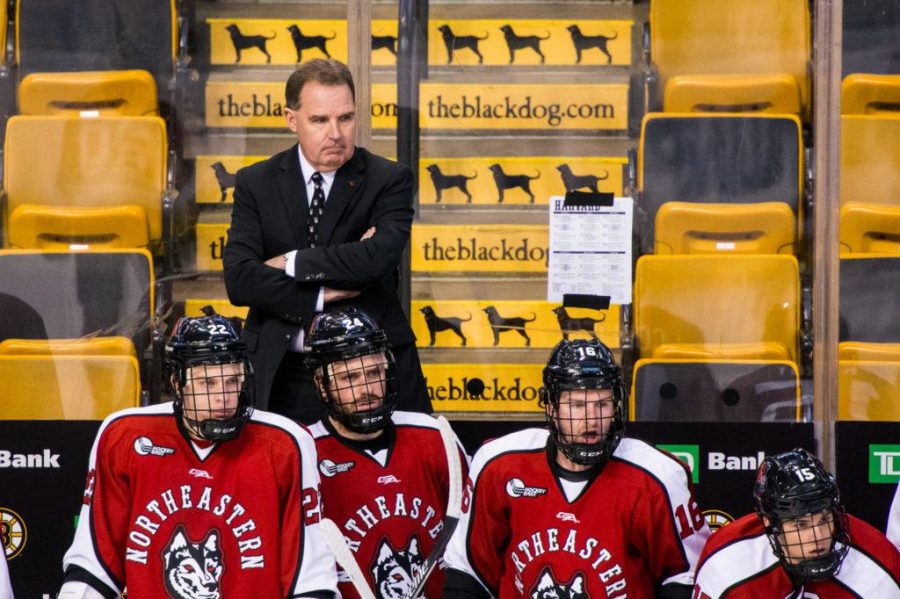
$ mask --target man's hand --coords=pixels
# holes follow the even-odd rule
[[[277,255],[265,261],[264,264],[282,271],[285,271],[287,262],[285,253],[280,255]],[[373,226],[366,231],[360,239],[361,242],[374,236],[377,229]],[[339,298],[343,300],[348,298]],[[351,293],[349,292],[340,292],[343,293]],[[326,303],[327,301],[327,294],[326,296]]]
[[[361,294],[359,291],[334,289],[326,287],[324,287],[324,293],[323,300],[325,304],[327,304],[339,301],[353,298]]]
[[[284,271],[286,267],[286,263],[285,254],[279,254],[265,261],[265,265]]]

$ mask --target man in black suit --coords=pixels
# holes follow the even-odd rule
[[[370,314],[385,331],[394,351],[400,390],[398,409],[427,412],[431,410],[412,331],[397,296],[399,262],[410,233],[412,219],[413,176],[409,169],[355,146],[355,91],[350,71],[339,61],[314,59],[303,64],[287,81],[285,117],[299,144],[260,163],[241,169],[236,176],[232,221],[224,254],[225,284],[231,303],[251,307],[242,332],[255,373],[256,405],[309,424],[325,416],[306,363],[304,331],[316,313],[332,307],[353,305]]]

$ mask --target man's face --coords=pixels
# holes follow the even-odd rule
[[[243,363],[229,363],[228,364],[200,365],[187,369],[187,380],[182,388],[184,417],[200,421],[209,419],[224,420],[235,415],[244,378]]]
[[[792,564],[797,564],[803,561],[823,556],[831,550],[835,528],[834,511],[826,510],[783,521],[782,526],[782,532],[778,537],[778,541],[788,562]]]
[[[382,352],[353,358],[347,360],[335,362],[329,365],[331,397],[338,402],[340,411],[347,414],[376,409],[382,406],[386,391],[386,372],[387,362],[386,357]]]
[[[289,129],[296,135],[305,158],[318,172],[334,172],[352,157],[355,147],[355,108],[351,91],[348,85],[331,86],[309,81],[303,87],[300,94],[300,107],[296,110],[285,108],[285,115]]]
[[[564,439],[570,443],[594,444],[604,440],[610,428],[615,411],[612,389],[588,389],[586,390],[569,390],[561,391],[558,410],[555,416],[558,428]],[[553,410],[553,406],[547,405],[548,411]],[[550,412],[551,417],[555,415]]]

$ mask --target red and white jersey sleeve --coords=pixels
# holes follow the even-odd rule
[[[484,445],[473,460],[468,506],[446,555],[447,566],[463,571],[479,581],[491,596],[505,597],[540,596],[544,593],[583,595],[595,598],[653,598],[658,585],[673,582],[692,584],[695,563],[710,532],[694,501],[684,466],[672,456],[636,439],[623,439],[613,457],[575,499],[569,502],[551,468],[546,450],[548,431],[528,428]]]
[[[386,599],[404,597],[411,588],[412,579],[432,550],[435,540],[442,531],[448,500],[449,470],[445,451],[436,419],[423,414],[396,411],[392,416],[392,442],[382,460],[350,446],[320,422],[310,428],[317,446],[322,485],[324,515],[333,520],[342,532],[375,595]],[[435,569],[425,586],[425,597],[440,597],[444,578],[442,571]],[[359,597],[346,575],[341,571],[340,590],[343,598]],[[465,454],[457,440],[464,471],[466,467]]]
[[[170,404],[120,411],[104,420],[92,448],[84,500],[74,542],[64,557],[66,580],[82,580],[104,592],[121,592],[127,586],[129,599],[174,596],[244,596],[299,597],[311,594],[336,593],[336,568],[318,524],[320,505],[314,441],[307,432],[285,418],[257,410],[236,439],[203,447],[189,441],[179,432]]]
[[[898,485],[892,503],[889,514],[886,532],[888,538],[900,551],[900,485]]]
[[[900,599],[900,554],[881,533],[863,521],[850,515],[849,520],[851,543],[847,554],[837,574],[830,580],[809,583],[796,589],[773,550],[757,514],[750,514],[718,530],[710,539],[702,554],[697,572],[693,599],[753,599],[761,597],[780,599],[788,597],[828,599]]]

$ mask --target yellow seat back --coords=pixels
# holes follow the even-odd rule
[[[73,118],[61,116],[14,116],[8,121],[4,157],[4,187],[8,195],[7,208],[10,222],[8,243],[15,247],[43,247],[50,248],[78,243],[100,247],[121,247],[120,237],[131,235],[134,230],[148,232],[153,243],[162,237],[162,199],[166,182],[167,143],[164,121],[158,117],[119,117]],[[135,222],[145,214],[145,223]],[[13,224],[21,228],[21,234],[14,230]]]
[[[138,357],[133,343],[130,339],[118,336],[111,337],[102,337],[63,339],[6,339],[0,343],[0,355],[93,355],[97,356],[108,355],[116,355]]]
[[[900,343],[880,343],[849,341],[839,343],[839,360],[874,361],[900,361]]]
[[[738,85],[738,76],[749,76],[743,89],[750,90],[757,82],[752,77],[789,75],[794,78],[804,112],[808,111],[810,92],[808,69],[811,53],[809,10],[807,0],[756,0],[752,2],[729,0],[654,0],[650,4],[650,57],[658,70],[661,90],[665,90],[671,79],[677,76],[712,75],[735,75],[731,87]]]
[[[58,72],[50,73],[32,73],[23,78],[18,87],[18,97],[19,113],[29,115],[110,116],[157,116],[159,111],[156,82],[146,70],[128,70],[122,71]]]
[[[781,255],[706,255],[668,256],[646,255],[637,261],[634,291],[634,320],[640,358],[653,357],[660,346],[689,344],[685,347],[695,353],[698,346],[728,350],[729,346],[741,348],[740,354],[724,353],[726,357],[752,358],[777,357],[798,361],[798,337],[800,321],[800,290],[798,262],[793,256]],[[746,344],[756,345],[756,355],[746,349]],[[781,349],[774,352],[772,343]]]
[[[862,202],[900,205],[900,121],[900,114],[882,114],[880,115],[842,115],[841,120],[841,157],[840,200],[842,205],[848,202]]]
[[[140,379],[137,359],[131,356],[80,356],[0,355],[0,420],[100,420],[116,410],[140,405]]]
[[[839,364],[839,420],[900,421],[900,361],[863,361],[841,360]]]
[[[656,215],[655,236],[655,254],[688,254],[707,253],[740,254],[793,253],[796,236],[796,222],[790,206],[784,202],[765,202],[753,204],[708,204],[685,202],[667,202],[661,206]]]
[[[840,227],[839,234],[842,254],[900,254],[900,205],[891,205],[857,202],[847,202],[840,207]]]
[[[761,74],[757,75],[680,75],[672,77],[667,84],[664,91],[663,111],[679,113],[694,112],[763,113],[801,115],[803,110],[800,86],[795,76],[784,74]]]
[[[841,114],[864,114],[897,113],[900,109],[900,75],[896,74],[891,75],[854,73],[845,77],[842,83],[841,98]]]

